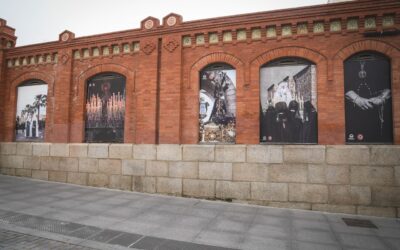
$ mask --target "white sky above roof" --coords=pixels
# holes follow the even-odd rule
[[[182,15],[184,21],[188,21],[209,18],[240,14],[321,4],[326,4],[328,0],[228,0],[204,0],[200,1],[180,0],[116,0],[112,1],[106,0],[37,0],[33,1],[21,0],[0,0],[0,18],[6,19],[8,25],[16,29],[17,41],[17,46],[58,40],[58,35],[66,29],[75,33],[76,37],[98,34],[130,29],[139,28],[141,20],[149,16],[153,16],[161,20],[165,16],[172,12]]]

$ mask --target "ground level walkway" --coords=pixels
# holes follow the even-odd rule
[[[0,249],[155,249],[188,249],[192,250],[203,249],[303,249],[307,250],[334,249],[400,249],[400,220],[296,210],[272,208],[203,200],[118,191],[41,181],[0,175]]]

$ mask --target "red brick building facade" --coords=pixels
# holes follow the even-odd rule
[[[236,69],[236,144],[260,144],[260,67],[276,59],[288,57],[296,57],[308,60],[316,65],[318,109],[318,144],[345,144],[345,128],[344,61],[358,52],[373,51],[384,55],[390,60],[394,143],[400,145],[400,2],[396,0],[360,0],[350,2],[249,14],[186,22],[178,14],[169,14],[161,20],[151,17],[144,19],[139,29],[75,38],[73,32],[65,31],[60,34],[58,41],[19,47],[15,47],[15,30],[8,26],[5,20],[0,20],[0,141],[15,141],[15,118],[18,86],[28,80],[40,80],[48,84],[48,93],[45,138],[45,142],[85,142],[85,112],[87,80],[103,72],[113,72],[124,76],[126,80],[126,104],[124,134],[124,143],[149,144],[197,144],[199,139],[199,102],[200,70],[213,63],[226,63]]]

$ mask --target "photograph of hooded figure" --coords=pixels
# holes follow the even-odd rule
[[[316,66],[305,60],[289,58],[276,61],[268,64],[260,69],[260,96],[261,104],[260,117],[261,121],[260,128],[260,141],[272,143],[317,143],[317,116],[316,77]]]
[[[353,56],[344,62],[345,87],[345,113],[346,143],[393,143],[393,126],[392,113],[391,90],[391,74],[390,61],[385,56],[375,53],[365,52]]]
[[[201,81],[200,85],[199,102],[200,107],[199,114],[199,124],[200,128],[199,133],[199,142],[226,143],[234,143],[236,138],[236,70],[235,70],[228,66],[213,65],[205,69],[200,73]]]

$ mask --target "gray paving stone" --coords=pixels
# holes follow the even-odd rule
[[[143,237],[142,235],[129,233],[123,233],[118,236],[107,242],[110,244],[111,244],[128,247],[129,246],[136,242],[141,238]]]
[[[377,237],[371,236],[367,236],[351,234],[339,234],[338,237],[342,244],[346,246],[359,248],[364,249],[381,249],[383,250],[388,248],[385,245],[382,240],[381,240]]]
[[[89,239],[92,240],[100,242],[107,242],[116,237],[119,235],[123,234],[123,232],[119,231],[112,230],[106,229],[97,234],[90,237]]]
[[[240,245],[240,249],[249,250],[263,250],[267,249],[282,250],[290,250],[291,248],[291,244],[289,240],[276,239],[272,238],[262,237],[256,237],[252,236],[247,238],[246,238],[242,244]]]

